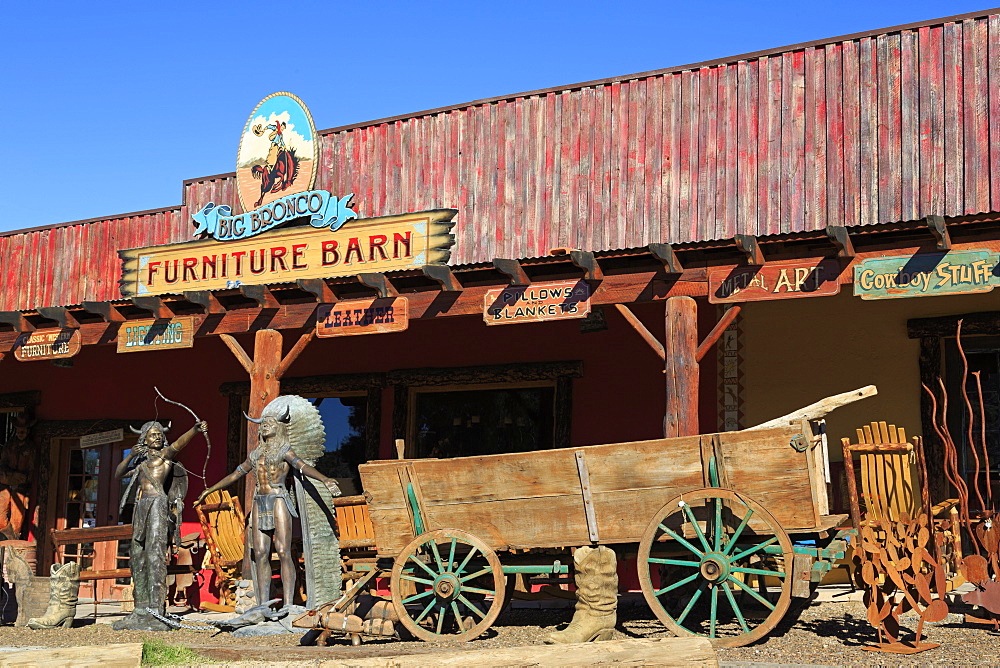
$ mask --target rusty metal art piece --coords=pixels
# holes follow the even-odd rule
[[[944,598],[946,587],[946,575],[932,543],[931,522],[927,514],[923,513],[913,520],[904,512],[897,521],[884,520],[867,524],[860,529],[853,553],[857,583],[865,592],[864,598],[869,620],[879,633],[879,643],[863,648],[867,650],[911,654],[937,647],[938,643],[921,642],[924,622],[942,621],[948,615],[948,606]],[[900,615],[912,610],[919,614],[919,622],[913,640],[900,641]]]
[[[972,471],[969,481],[965,479],[959,467],[959,447],[952,435],[948,425],[948,394],[943,380],[939,377],[938,382],[941,394],[940,411],[937,397],[927,385],[923,386],[930,398],[932,410],[932,425],[944,448],[944,474],[959,496],[958,512],[961,525],[972,549],[961,561],[961,573],[976,589],[964,595],[963,602],[980,607],[989,614],[984,619],[967,614],[966,621],[991,623],[1000,630],[1000,528],[990,475],[990,465],[986,434],[986,416],[980,372],[970,372],[962,340],[962,320],[958,320],[956,336],[956,346],[962,362],[961,391],[965,429],[963,444],[971,456]],[[979,402],[975,408],[969,395],[970,375],[974,381]]]

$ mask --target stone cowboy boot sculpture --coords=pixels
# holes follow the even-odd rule
[[[552,632],[544,640],[548,644],[576,643],[611,640],[615,629],[618,592],[617,561],[616,553],[605,545],[595,548],[579,547],[574,554],[575,577],[577,601],[572,621],[565,630]]]
[[[80,563],[69,563],[67,564],[53,564],[50,569],[50,590],[49,603],[44,615],[39,618],[30,618],[27,623],[28,627],[34,629],[49,629],[61,626],[67,628],[71,628],[76,612],[80,579]]]

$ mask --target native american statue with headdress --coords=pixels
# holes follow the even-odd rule
[[[229,486],[248,473],[254,473],[256,484],[250,516],[250,530],[247,535],[247,547],[252,553],[254,591],[258,605],[270,601],[272,574],[270,564],[272,543],[279,557],[284,607],[292,605],[296,579],[295,567],[291,552],[292,517],[301,518],[308,603],[315,605],[339,597],[341,587],[341,569],[338,541],[334,530],[333,497],[341,494],[337,483],[316,470],[312,465],[325,452],[325,432],[319,412],[307,399],[294,395],[283,395],[271,401],[258,418],[246,417],[258,425],[259,445],[237,469],[201,494],[198,504],[210,493]],[[289,494],[288,479],[291,475],[295,496]]]
[[[138,435],[138,441],[116,470],[116,478],[130,478],[121,500],[121,509],[129,502],[135,502],[132,521],[133,531],[130,548],[130,564],[134,586],[134,611],[113,625],[115,629],[150,630],[170,630],[169,626],[156,616],[164,617],[167,583],[167,561],[170,542],[178,542],[183,503],[188,487],[187,471],[175,460],[178,454],[198,432],[207,432],[207,423],[201,420],[169,446],[166,437],[170,423],[165,426],[156,421],[149,421],[139,429],[129,428]]]

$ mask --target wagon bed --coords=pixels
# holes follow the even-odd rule
[[[359,467],[379,556],[395,557],[417,533],[444,528],[458,528],[475,535],[496,551],[639,542],[653,512],[674,496],[700,487],[719,486],[743,492],[765,507],[788,533],[807,533],[827,530],[843,522],[845,515],[829,515],[823,454],[812,442],[812,429],[804,422],[783,427],[529,452],[458,458],[377,461]],[[761,528],[756,519],[749,526]]]

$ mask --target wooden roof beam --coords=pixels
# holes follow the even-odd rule
[[[753,265],[764,265],[766,261],[755,236],[751,235],[734,235],[734,241],[738,249],[746,255],[748,264]]]
[[[651,255],[663,265],[667,273],[678,274],[682,273],[684,269],[671,245],[666,243],[656,243],[648,245],[648,249]]]
[[[226,312],[226,308],[211,291],[204,290],[202,291],[184,291],[183,295],[189,302],[203,306],[206,315],[221,314]]]
[[[832,243],[838,248],[838,257],[848,259],[855,257],[856,253],[847,228],[842,226],[827,225],[825,230]]]
[[[932,234],[936,240],[937,249],[946,251],[952,249],[952,243],[946,222],[943,216],[937,215],[927,215],[925,220]]]
[[[494,258],[492,262],[494,267],[501,273],[507,276],[512,287],[526,287],[532,282],[517,259]]]
[[[362,284],[377,291],[379,298],[386,298],[398,296],[398,292],[386,275],[383,273],[373,273],[361,273],[357,275],[358,281]]]
[[[24,314],[18,311],[0,311],[0,322],[12,325],[16,332],[30,332],[35,330],[36,326],[29,322],[24,316]]]
[[[41,316],[47,319],[56,321],[61,328],[78,328],[80,324],[72,314],[64,307],[40,307],[36,309]]]
[[[126,320],[116,306],[109,302],[96,302],[84,301],[81,305],[85,311],[101,316],[105,322],[122,322]]]
[[[264,285],[240,285],[239,290],[244,296],[257,302],[259,308],[264,309],[277,309],[281,306],[268,287]]]
[[[173,312],[163,301],[159,296],[136,296],[131,299],[132,303],[139,308],[150,312],[155,319],[169,319],[175,316]]]
[[[425,276],[438,283],[442,292],[457,293],[463,292],[464,288],[448,265],[424,265],[421,270]]]
[[[575,250],[571,250],[569,254],[572,264],[584,271],[584,280],[596,283],[604,280],[604,274],[593,252],[589,251]]]
[[[300,289],[313,295],[316,299],[318,303],[335,303],[338,299],[336,295],[328,283],[323,279],[298,279],[296,283]]]

